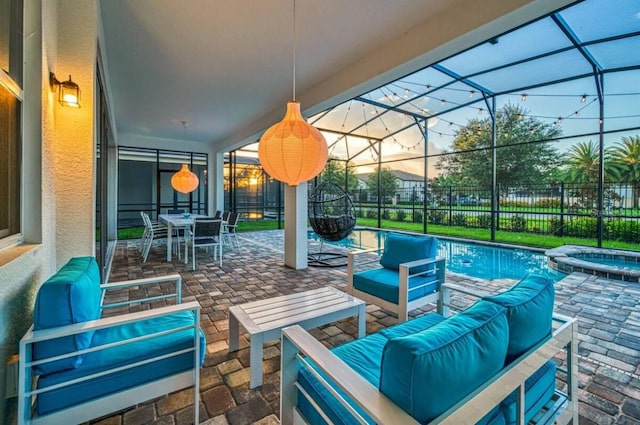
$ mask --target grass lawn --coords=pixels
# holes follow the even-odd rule
[[[597,239],[570,237],[563,237],[541,234],[504,231],[496,231],[496,242],[541,248],[552,248],[567,244],[597,246]],[[474,228],[428,224],[427,229],[429,234],[455,237],[474,240],[489,241],[491,236],[490,230]],[[278,229],[277,221],[263,221],[239,221],[237,232],[268,230]],[[424,226],[420,223],[401,222],[390,220],[381,220],[382,229],[392,229],[422,233]],[[141,238],[144,231],[144,227],[118,229],[118,240]],[[614,241],[603,241],[603,246],[607,248],[613,248],[633,250],[640,250],[640,243],[633,243]],[[377,227],[377,219],[361,218],[357,218],[357,226]]]

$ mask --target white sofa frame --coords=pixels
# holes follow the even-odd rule
[[[398,322],[404,322],[408,320],[408,312],[412,310],[433,302],[439,302],[439,297],[438,292],[425,295],[409,302],[409,292],[421,289],[424,285],[420,285],[413,288],[409,289],[409,279],[423,275],[430,274],[440,274],[444,277],[445,269],[445,257],[428,258],[399,264],[399,290],[398,305],[366,292],[354,288],[353,283],[354,274],[364,270],[356,270],[356,268],[365,268],[369,267],[374,263],[379,264],[379,256],[384,249],[383,247],[370,249],[350,251],[347,255],[347,292],[351,295],[361,299],[368,303],[377,305],[396,314],[398,318]],[[409,270],[412,268],[430,264],[435,264],[435,270],[411,274]],[[364,254],[369,254],[366,260],[358,260]],[[379,254],[374,259],[371,254]],[[445,283],[443,278],[441,283]]]
[[[545,410],[534,417],[534,422],[541,424],[578,424],[578,378],[577,355],[578,333],[576,319],[554,314],[553,318],[554,328],[551,337],[538,344],[430,423],[454,424],[475,424],[515,390],[518,395],[516,406],[518,424],[524,424],[524,396],[525,380],[556,354],[566,351],[567,370],[557,369],[567,375],[567,393],[556,390],[553,400],[545,406]],[[309,365],[310,360],[379,425],[418,424],[416,420],[409,415],[298,325],[283,329],[281,352],[281,380],[280,419],[282,425],[301,424],[307,423],[296,407],[300,392],[328,423],[332,422],[298,382],[299,364],[303,365],[362,424],[368,423],[333,388],[328,382]],[[450,309],[448,302],[451,290],[458,290],[473,296],[478,294],[456,285],[446,284],[441,287],[441,314]]]
[[[125,307],[136,304],[149,303],[174,298],[176,304],[132,313],[121,314],[90,321],[43,330],[34,331],[32,326],[20,341],[19,376],[18,424],[65,424],[82,423],[172,392],[193,386],[194,410],[194,423],[199,423],[199,374],[201,350],[200,341],[200,305],[197,301],[181,303],[181,293],[182,279],[178,273],[166,276],[110,283],[101,285],[102,293],[101,307],[103,311],[109,308]],[[37,378],[31,369],[36,365],[126,344],[185,330],[190,328],[194,330],[194,346],[127,365],[110,369],[71,381],[64,382],[41,389],[35,389],[34,382]],[[41,416],[34,414],[38,394],[145,364],[186,353],[193,351],[193,367],[189,370],[159,378],[153,381],[130,388]],[[32,359],[32,345],[37,342],[146,320],[184,311],[191,311],[194,316],[193,324],[101,346],[94,347],[36,361]],[[172,293],[119,302],[104,304],[105,291],[175,282],[175,289]]]

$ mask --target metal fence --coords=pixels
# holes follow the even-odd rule
[[[600,225],[602,229],[601,240],[640,243],[640,182],[606,184],[602,209],[598,208],[597,185],[567,184],[563,183],[522,186],[497,185],[496,202],[492,209],[491,190],[472,186],[416,187],[396,190],[392,193],[382,194],[366,189],[358,189],[350,194],[358,217],[377,220],[372,224],[384,227],[394,227],[396,223],[413,223],[416,231],[428,232],[436,226],[443,233],[447,233],[447,228],[465,228],[594,239],[598,239]],[[243,220],[284,220],[283,194],[277,190],[272,190],[267,193],[261,192],[256,197],[240,192],[235,194],[233,210],[239,212]],[[137,215],[141,209],[155,215],[156,205],[119,205],[119,227],[128,227],[140,224]],[[206,210],[204,205],[193,210]],[[225,200],[229,206],[229,193]]]
[[[518,232],[554,235],[562,237],[598,238],[599,225],[602,225],[602,239],[636,243],[640,243],[640,209],[637,202],[640,182],[607,184],[601,210],[598,206],[597,185],[585,185],[560,183],[556,184],[517,186],[498,185],[496,192],[496,203],[492,209],[491,190],[478,187],[462,186],[428,187],[426,191],[422,188],[399,189],[392,193],[379,196],[366,189],[361,189],[351,194],[359,217],[400,222],[422,223],[426,230],[430,225],[487,229]]]

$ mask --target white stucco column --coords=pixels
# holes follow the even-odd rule
[[[305,269],[308,267],[307,248],[307,199],[308,195],[307,190],[307,184],[306,182],[294,187],[287,185],[284,186],[285,227],[285,266],[295,269]]]

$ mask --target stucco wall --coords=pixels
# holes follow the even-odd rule
[[[56,251],[57,267],[61,266],[74,256],[94,254],[95,226],[95,167],[94,100],[94,83],[96,72],[97,32],[97,5],[95,1],[61,0],[58,2],[57,51],[55,63],[48,64],[51,71],[54,71],[60,80],[65,79],[71,74],[72,78],[81,88],[81,108],[73,108],[63,107],[59,104],[54,107],[55,119],[52,169],[48,171],[56,176]]]
[[[6,360],[18,351],[19,339],[32,323],[32,311],[38,286],[72,256],[93,254],[95,204],[94,193],[94,116],[93,91],[95,76],[96,48],[97,2],[92,0],[31,0],[25,3],[25,62],[23,114],[23,233],[25,244],[0,252],[0,423],[15,424],[16,397],[5,401]],[[56,93],[49,88],[49,71],[55,72],[58,78],[65,81],[70,73],[82,89],[82,109],[64,108],[58,103]]]

